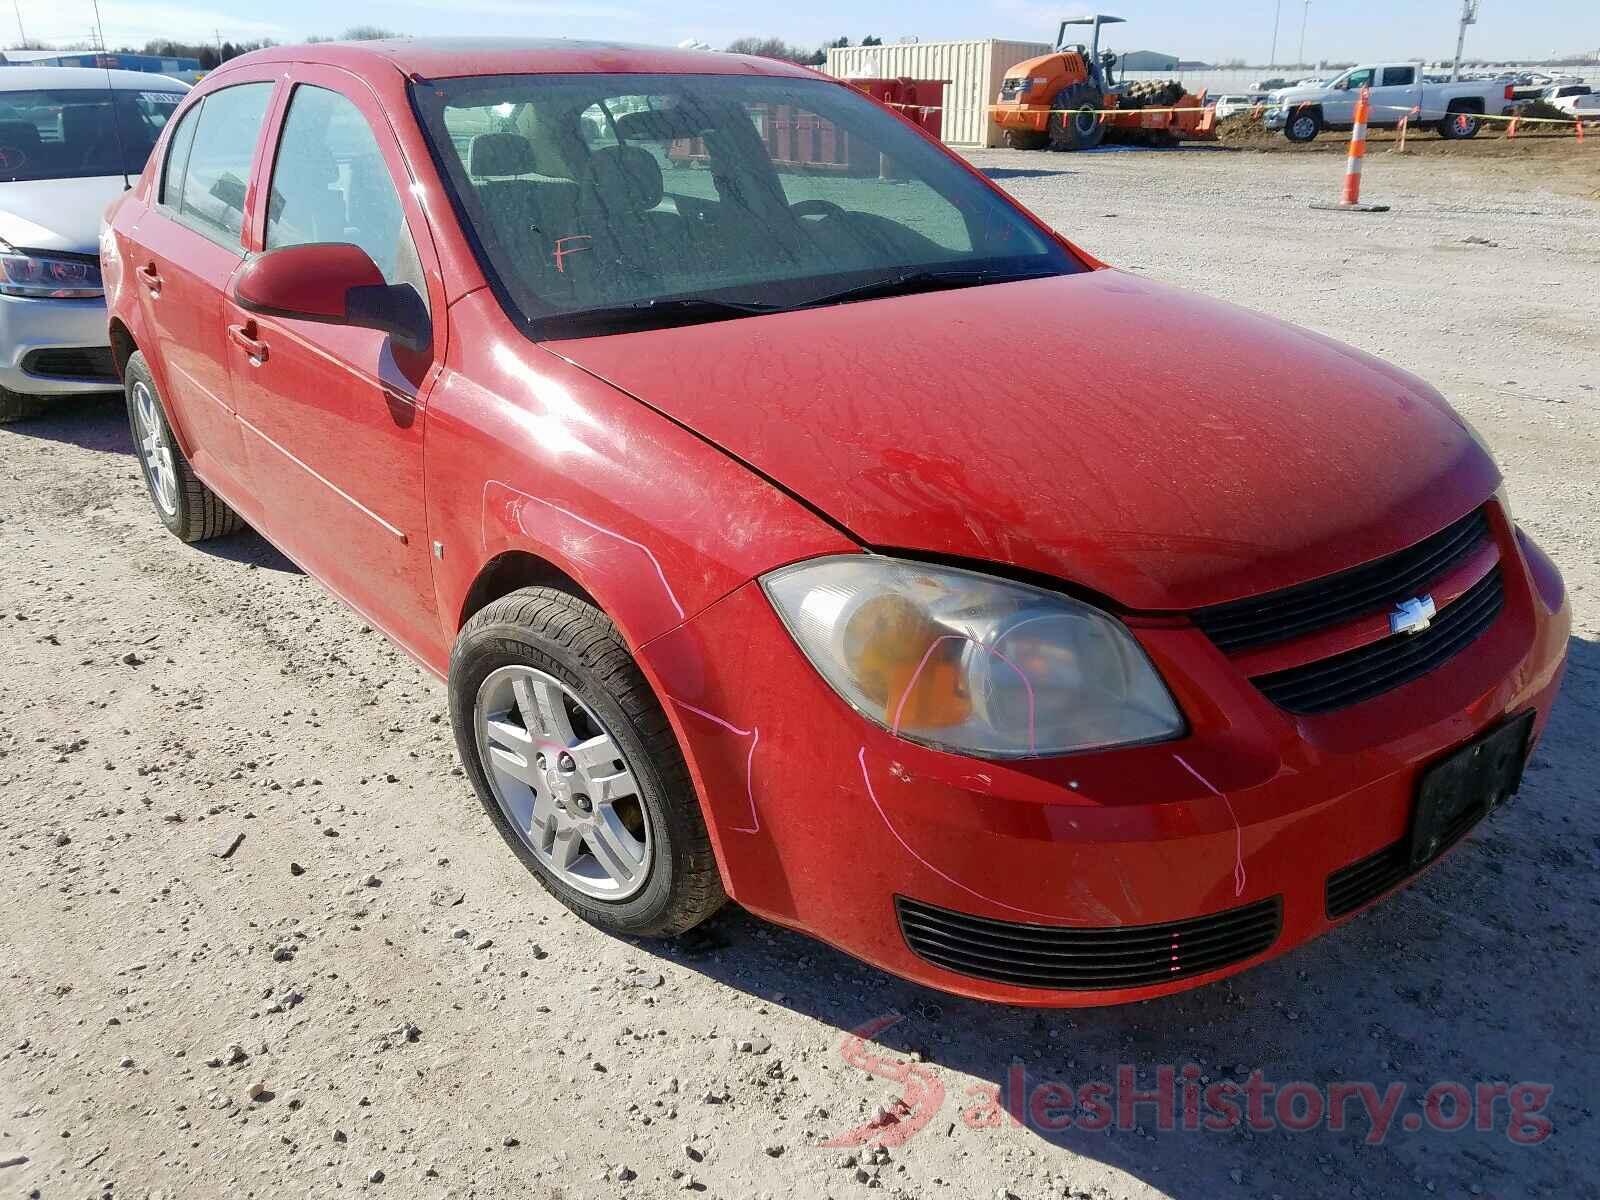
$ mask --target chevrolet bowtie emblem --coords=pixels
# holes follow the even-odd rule
[[[1430,594],[1408,599],[1396,605],[1389,615],[1389,623],[1392,634],[1416,634],[1429,628],[1436,613],[1436,606]]]

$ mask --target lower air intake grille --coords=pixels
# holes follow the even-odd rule
[[[110,347],[85,347],[81,348],[57,348],[34,350],[25,355],[21,365],[24,372],[32,375],[82,379],[103,379],[114,383],[116,379],[115,365]]]
[[[1499,566],[1438,613],[1429,628],[1417,634],[1395,635],[1345,653],[1253,679],[1262,692],[1277,705],[1298,715],[1323,713],[1363,701],[1411,681],[1440,666],[1483,633],[1500,613],[1505,598]]]
[[[1324,895],[1328,918],[1337,918],[1354,911],[1404,881],[1410,873],[1409,856],[1405,843],[1396,843],[1329,875]]]
[[[1281,896],[1210,915],[1155,925],[1084,928],[1007,922],[972,916],[896,896],[896,906],[904,938],[912,951],[932,964],[966,976],[1027,987],[1084,990],[1139,987],[1208,972],[1244,960],[1267,950],[1278,937],[1282,918]]]
[[[1408,842],[1401,840],[1330,874],[1325,886],[1325,906],[1329,918],[1337,918],[1354,911],[1400,884],[1427,865],[1413,869]],[[1465,810],[1442,835],[1440,848],[1429,862],[1434,861],[1469,832],[1482,815],[1480,809]]]

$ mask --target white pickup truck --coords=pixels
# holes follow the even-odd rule
[[[1350,129],[1360,89],[1370,87],[1370,127],[1393,127],[1409,113],[1412,126],[1432,126],[1445,138],[1469,138],[1477,135],[1485,114],[1500,115],[1511,110],[1513,89],[1506,81],[1470,80],[1455,82],[1427,82],[1418,63],[1387,63],[1352,67],[1324,86],[1290,88],[1274,93],[1266,124],[1271,128],[1282,128],[1291,141],[1308,142],[1324,129]]]

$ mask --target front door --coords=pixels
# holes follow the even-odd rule
[[[254,515],[243,478],[243,450],[236,421],[222,321],[224,292],[244,257],[242,234],[252,165],[275,87],[269,79],[222,88],[186,109],[168,142],[153,205],[137,223],[131,243],[140,304],[161,348],[152,361],[170,416],[197,474],[248,518]]]
[[[264,499],[263,533],[415,654],[424,658],[439,639],[425,516],[423,480],[423,405],[436,353],[410,353],[376,330],[245,312],[230,299],[224,305],[238,415],[253,489]],[[427,227],[402,181],[410,178],[393,132],[364,82],[333,67],[307,67],[297,71],[280,123],[265,196],[256,213],[262,250],[309,243],[354,243],[372,256],[389,284],[414,287],[442,324],[443,298]]]
[[[1348,125],[1353,123],[1356,104],[1362,87],[1371,86],[1374,81],[1374,70],[1370,68],[1360,68],[1349,72],[1334,83],[1323,104],[1323,114],[1325,123],[1336,125]]]

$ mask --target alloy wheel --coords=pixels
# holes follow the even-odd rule
[[[534,667],[512,664],[493,671],[480,686],[475,703],[474,722],[479,752],[494,799],[516,835],[549,871],[572,889],[599,900],[622,901],[636,894],[648,880],[652,844],[650,818],[641,798],[638,781],[616,740],[593,711],[567,685]]]
[[[178,501],[177,476],[170,447],[153,392],[146,383],[141,380],[134,383],[133,392],[134,407],[139,427],[139,453],[157,503],[168,516],[176,516]]]

